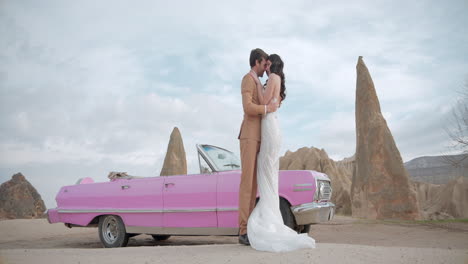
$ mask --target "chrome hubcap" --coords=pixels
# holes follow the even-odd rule
[[[118,228],[117,220],[115,217],[111,216],[107,216],[104,220],[103,224],[102,233],[104,240],[109,244],[113,244],[118,238],[119,229]]]

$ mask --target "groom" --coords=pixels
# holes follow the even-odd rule
[[[268,105],[259,105],[257,86],[253,76],[262,77],[266,69],[268,55],[262,50],[258,48],[251,51],[249,60],[251,69],[249,73],[245,74],[242,80],[241,87],[244,116],[239,135],[242,171],[239,192],[239,243],[246,245],[250,245],[247,234],[247,222],[250,215],[255,206],[257,190],[257,155],[260,149],[261,133],[261,117],[267,113],[274,112],[278,109],[277,103],[271,103]]]

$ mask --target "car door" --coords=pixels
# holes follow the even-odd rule
[[[233,228],[237,229],[239,227],[238,212],[239,196],[240,174],[241,174],[240,170],[233,171],[221,172],[218,174],[217,197],[217,203],[218,205],[217,210],[218,228]]]
[[[164,227],[169,228],[200,228],[210,227],[217,228],[216,207],[216,191],[217,179],[216,174],[198,174],[195,175],[165,176],[163,195],[164,205],[164,212],[163,217]]]
[[[131,179],[124,179],[115,181],[110,184],[117,191],[114,191],[115,197],[106,197],[113,202],[112,208],[117,208],[122,212],[117,215],[120,215],[124,221],[126,225],[131,226],[160,227],[162,226],[163,218],[163,197],[162,193],[163,187],[163,179],[160,177],[151,177],[153,178]]]
[[[225,234],[236,234],[238,230],[238,202],[240,178],[240,161],[236,155],[230,151],[222,148],[210,145],[197,145],[199,154],[200,168],[201,171],[206,171],[217,174],[217,211],[218,229]]]

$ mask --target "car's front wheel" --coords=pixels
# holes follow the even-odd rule
[[[119,216],[111,215],[107,215],[99,217],[99,222],[98,229],[100,239],[103,246],[107,248],[120,247],[124,247],[127,245],[130,235],[126,233],[125,225],[122,220]]]
[[[290,206],[288,202],[285,199],[281,198],[280,199],[280,209],[284,224],[294,230],[297,230],[294,216],[290,208]]]
[[[300,226],[301,228],[300,233],[308,233],[310,232],[311,224],[306,225]]]

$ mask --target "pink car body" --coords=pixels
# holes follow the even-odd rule
[[[131,234],[178,235],[238,235],[238,195],[241,172],[237,158],[229,151],[211,145],[197,145],[201,174],[151,177],[144,178],[134,177],[115,179],[108,182],[96,183],[90,178],[81,179],[77,184],[62,187],[56,196],[57,208],[47,210],[49,223],[61,222],[70,227],[96,227],[100,217],[110,215],[119,216],[125,227],[125,232]],[[330,180],[325,174],[314,171],[279,171],[279,194],[284,203],[287,202],[289,208],[280,209],[293,216],[293,227],[299,231],[308,225],[331,220],[334,214],[334,205],[330,201],[332,192]]]

